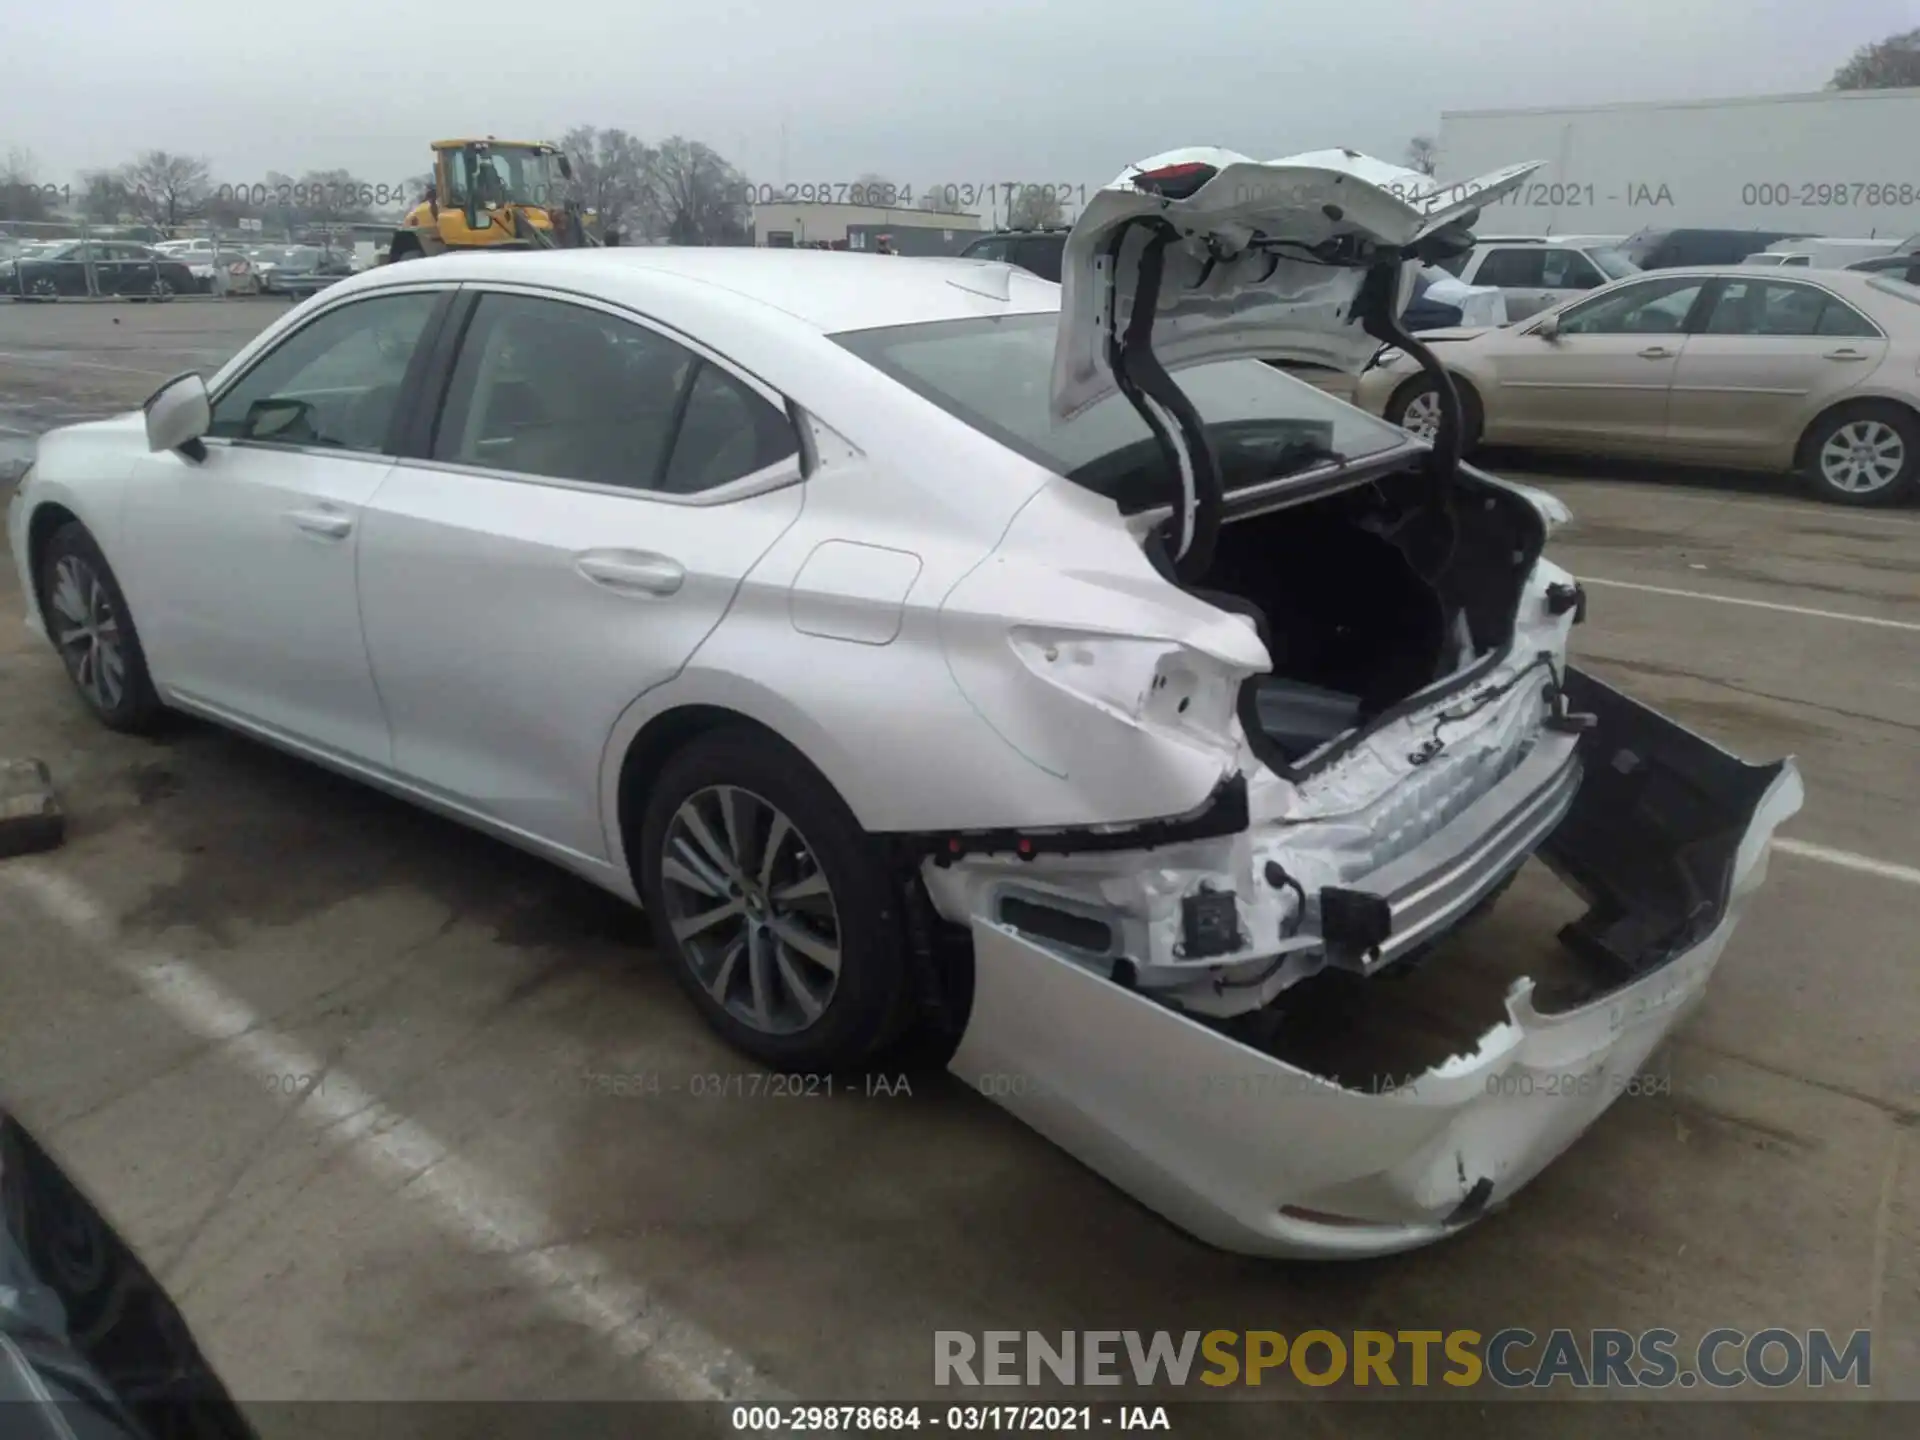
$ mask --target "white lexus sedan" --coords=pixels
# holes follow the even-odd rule
[[[1499,1205],[1588,1126],[1702,992],[1801,786],[1791,761],[1747,765],[1566,663],[1584,593],[1541,553],[1559,505],[1458,463],[1458,414],[1430,446],[1249,356],[1358,370],[1383,342],[1426,353],[1392,318],[1417,266],[1470,242],[1470,215],[1533,167],[1452,189],[1345,151],[1268,162],[1188,150],[1133,166],[1090,203],[1067,243],[1063,286],[999,263],[806,251],[653,248],[448,256],[350,277],[290,311],[209,380],[183,375],[135,414],[49,433],[8,517],[32,612],[100,721],[133,731],[175,709],[215,720],[490,832],[646,906],[666,961],[712,1026],[756,1061],[796,1070],[861,1066],[913,1027],[944,1027],[956,1072],[1192,1234],[1248,1254],[1374,1255],[1434,1241]],[[1561,937],[1592,983],[1557,1006],[1523,980],[1473,1028],[1478,1045],[1388,1090],[1349,1084],[1282,1052],[1261,1024],[1295,989],[1334,979],[1365,991],[1475,915],[1537,853],[1592,905]]]

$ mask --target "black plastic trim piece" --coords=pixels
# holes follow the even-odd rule
[[[1148,850],[1185,842],[1237,835],[1251,824],[1246,776],[1238,771],[1218,786],[1204,807],[1189,818],[1152,820],[1120,830],[1097,830],[1086,827],[1028,831],[1010,829],[941,833],[920,833],[902,836],[912,850],[944,867],[966,856],[1008,854],[1031,860],[1040,856]]]

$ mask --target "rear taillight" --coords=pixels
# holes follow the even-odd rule
[[[1141,172],[1132,177],[1132,182],[1137,189],[1169,199],[1188,199],[1218,173],[1217,168],[1203,162],[1184,162]]]

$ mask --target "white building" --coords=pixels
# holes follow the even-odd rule
[[[827,202],[779,202],[753,205],[754,245],[763,247],[794,248],[826,243],[837,248],[867,249],[870,236],[884,231],[894,236],[896,248],[903,254],[952,254],[974,235],[989,228],[978,214]]]

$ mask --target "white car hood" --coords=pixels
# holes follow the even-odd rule
[[[1116,267],[1107,257],[1115,233],[1139,217],[1161,216],[1183,236],[1167,249],[1154,326],[1154,353],[1166,369],[1235,357],[1255,357],[1358,371],[1379,347],[1351,317],[1369,263],[1460,221],[1517,185],[1544,162],[1515,164],[1475,180],[1445,185],[1415,171],[1346,150],[1324,150],[1263,162],[1223,149],[1201,147],[1167,152],[1131,166],[1092,198],[1068,235],[1063,258],[1063,295],[1052,382],[1053,411],[1065,419],[1117,391],[1107,347],[1130,317],[1144,235],[1129,239]],[[1183,165],[1208,165],[1216,172],[1190,196],[1174,200],[1139,188],[1136,177]],[[1332,263],[1306,252],[1333,243],[1344,244],[1344,255]],[[1411,287],[1412,262],[1402,283]]]

